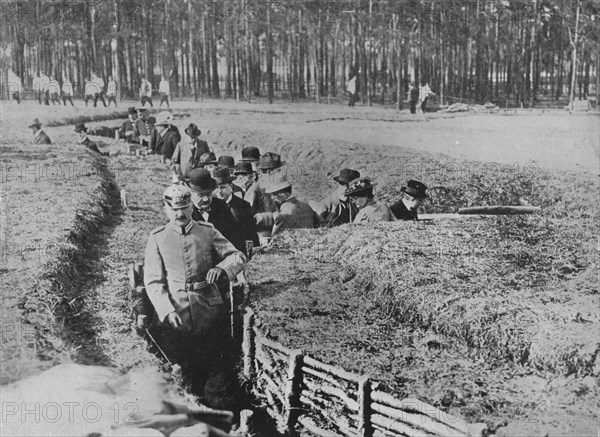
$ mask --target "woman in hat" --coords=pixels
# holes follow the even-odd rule
[[[345,193],[359,209],[353,223],[372,223],[382,221],[393,221],[396,219],[386,204],[375,200],[373,192],[373,187],[378,184],[373,184],[369,178],[365,178],[354,181],[348,188]]]
[[[407,186],[401,187],[402,194],[402,198],[397,202],[391,205],[390,209],[394,215],[399,220],[418,220],[417,212],[420,205],[429,197],[426,193],[427,187],[421,182],[413,180],[409,180]]]

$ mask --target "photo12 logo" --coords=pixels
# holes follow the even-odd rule
[[[139,410],[139,405],[135,402],[127,402],[122,404],[115,402],[109,405],[103,405],[96,401],[81,402],[77,401],[49,402],[8,402],[1,402],[1,424],[6,424],[11,422],[30,423],[46,423],[51,424],[60,422],[77,423],[96,423],[102,420],[111,422],[115,424],[124,423],[134,423],[134,416]]]

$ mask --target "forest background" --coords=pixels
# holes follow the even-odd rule
[[[0,69],[4,98],[13,76],[17,75],[30,90],[35,76],[41,73],[74,83],[76,95],[83,93],[83,84],[93,73],[107,81],[110,75],[118,81],[120,96],[136,98],[142,77],[148,77],[155,89],[163,75],[169,78],[174,97],[251,99],[259,97],[329,101],[344,96],[346,80],[357,74],[358,94],[363,103],[393,105],[400,110],[411,81],[426,80],[437,94],[438,103],[469,102],[531,107],[542,101],[560,102],[592,98],[599,87],[600,53],[600,2],[593,0],[444,0],[268,0],[27,0],[2,2]]]

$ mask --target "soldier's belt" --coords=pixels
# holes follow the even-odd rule
[[[203,282],[186,283],[185,286],[185,290],[188,291],[198,291],[210,286],[207,281],[201,281]]]

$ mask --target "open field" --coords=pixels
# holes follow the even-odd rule
[[[412,395],[472,421],[482,421],[511,435],[596,435],[599,372],[598,255],[598,185],[600,124],[598,114],[516,111],[493,114],[429,114],[423,117],[376,108],[281,103],[273,105],[226,102],[176,102],[174,111],[180,131],[194,121],[218,154],[227,152],[237,158],[246,144],[281,153],[300,198],[320,200],[333,188],[330,175],[345,167],[355,167],[379,183],[375,192],[388,202],[398,199],[400,185],[412,177],[430,185],[432,198],[425,206],[427,212],[451,212],[462,206],[501,204],[541,205],[542,212],[533,216],[439,221],[432,223],[395,223],[368,229],[350,225],[332,230],[301,231],[288,234],[249,264],[248,273],[254,292],[253,307],[279,341],[351,370],[370,373],[401,395]],[[46,108],[32,105],[2,105],[2,303],[3,349],[0,378],[3,384],[67,359],[126,368],[157,362],[130,330],[126,269],[128,263],[142,259],[148,231],[164,222],[159,197],[169,181],[168,171],[154,156],[95,159],[77,145],[72,126],[60,126],[83,116],[115,117],[111,110],[97,109]],[[44,128],[56,144],[49,147],[31,146],[27,125],[34,116],[57,126]],[[118,204],[118,189],[127,191],[129,208],[123,211]],[[118,120],[88,123],[93,126],[115,126]]]

